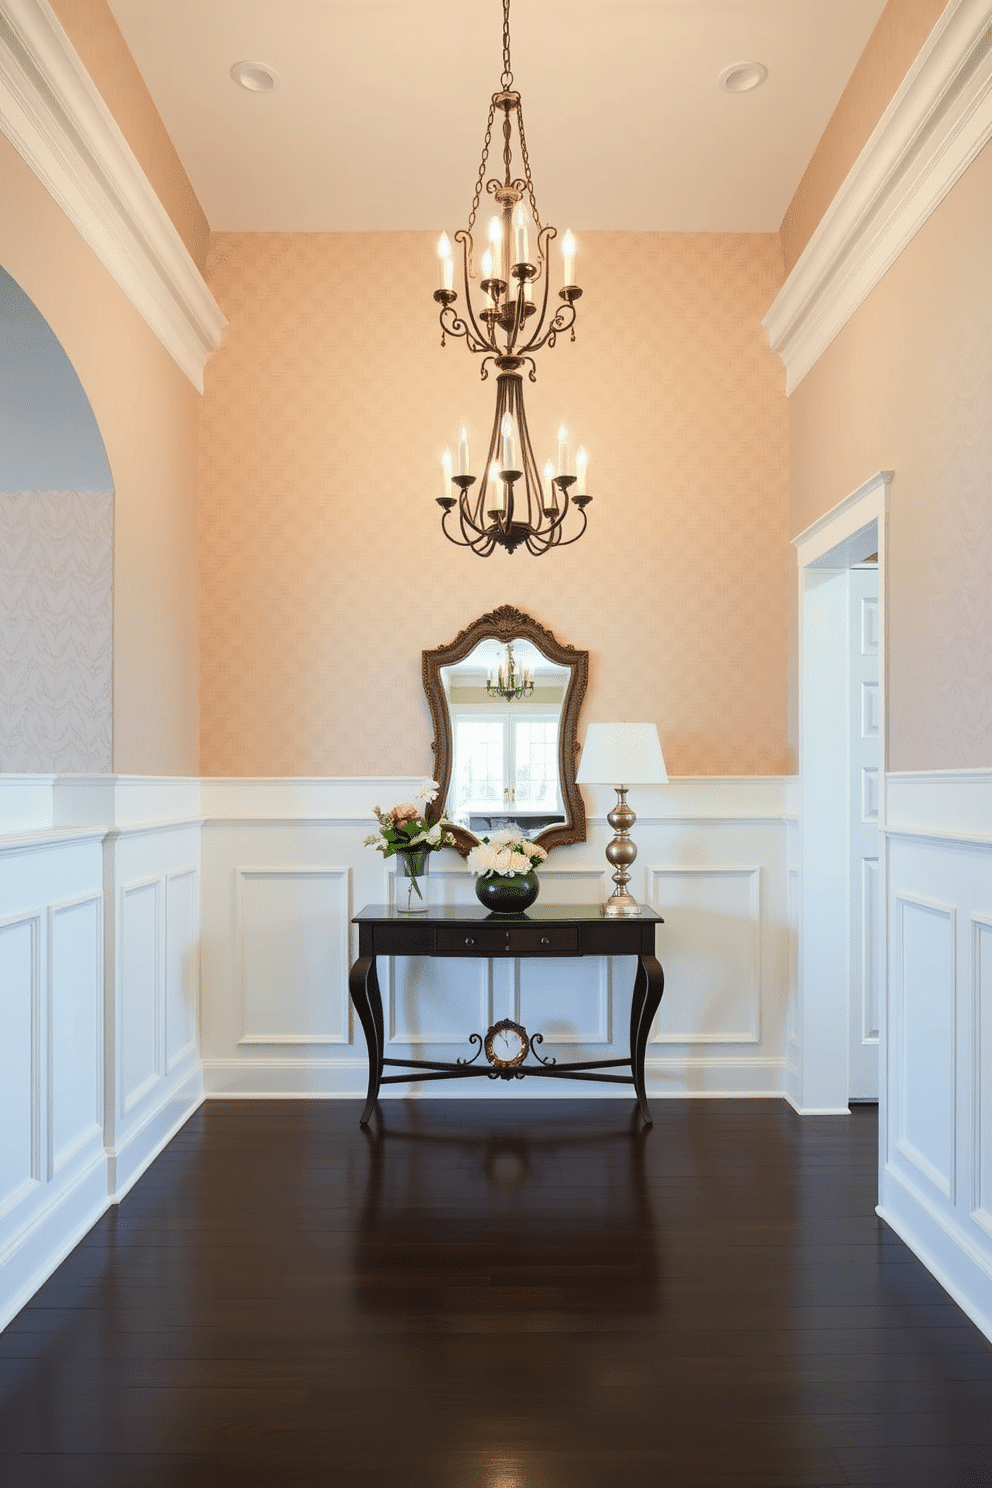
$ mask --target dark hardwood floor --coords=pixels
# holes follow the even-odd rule
[[[625,1102],[498,1099],[383,1103],[368,1134],[353,1102],[211,1102],[199,1111],[120,1206],[107,1214],[0,1338],[0,1482],[4,1488],[262,1488],[710,1488],[827,1488],[847,1484],[931,1488],[992,1485],[992,1347],[875,1214],[877,1116],[867,1107],[846,1118],[798,1118],[784,1102],[654,1101],[655,1128],[642,1131]]]

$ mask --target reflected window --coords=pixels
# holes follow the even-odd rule
[[[565,820],[558,776],[559,713],[555,712],[528,715],[467,713],[454,709],[452,783],[449,793],[449,813],[456,822],[474,831],[486,832],[512,820],[531,835],[544,829],[552,821]]]

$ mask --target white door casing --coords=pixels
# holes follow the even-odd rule
[[[879,611],[877,563],[873,563],[848,570],[849,629],[848,784],[850,865],[849,896],[850,946],[850,1008],[849,1097],[856,1102],[878,1100],[879,994],[881,963],[879,883],[879,815],[880,811],[879,730]]]

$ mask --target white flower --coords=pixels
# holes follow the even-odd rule
[[[516,845],[521,841],[520,837],[519,830],[515,828],[503,828],[493,833],[489,839],[490,844],[497,848],[503,846],[512,844]]]
[[[527,874],[531,869],[531,860],[525,852],[521,852],[511,851],[509,867],[507,871],[511,874]]]
[[[440,845],[443,831],[442,825],[439,821],[424,834],[424,838],[432,847],[436,847]]]
[[[529,843],[526,849],[534,863],[542,861],[547,858],[547,851],[542,847],[536,843]]]
[[[409,839],[408,847],[413,847],[430,840],[427,831],[422,831],[417,835]]]
[[[416,793],[416,800],[429,803],[434,801],[439,791],[439,784],[437,781],[425,779]]]
[[[485,875],[496,871],[496,853],[490,844],[481,842],[469,852],[466,862],[470,871],[478,875]]]

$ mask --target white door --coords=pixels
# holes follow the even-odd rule
[[[849,571],[849,710],[850,976],[850,1100],[878,1101],[879,995],[881,962],[879,884],[880,735],[878,569],[874,564],[855,567]]]

